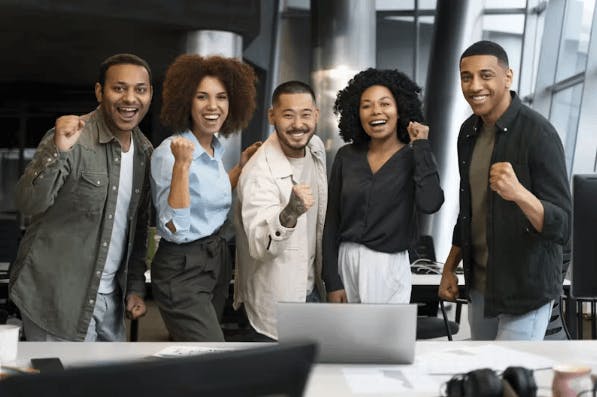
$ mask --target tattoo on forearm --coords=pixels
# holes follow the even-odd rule
[[[279,218],[280,222],[284,227],[291,228],[295,226],[298,218],[292,211],[288,209],[288,206],[280,213]]]

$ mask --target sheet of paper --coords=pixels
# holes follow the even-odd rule
[[[485,368],[490,368],[501,372],[509,366],[522,366],[531,369],[551,368],[555,363],[553,360],[539,355],[523,352],[491,344],[473,347],[448,349],[417,355],[415,364],[429,374],[454,374],[465,373],[476,369]]]
[[[211,353],[230,351],[235,350],[230,348],[216,347],[187,346],[177,345],[179,346],[170,346],[163,349],[158,352],[153,354],[153,356],[158,357],[166,358],[177,357],[182,357],[202,354]]]
[[[373,366],[365,367],[347,367],[342,370],[346,381],[351,389],[353,394],[373,394],[386,393],[411,392],[439,392],[439,383],[416,367],[406,366],[389,366],[385,367]]]

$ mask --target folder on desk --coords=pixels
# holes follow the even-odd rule
[[[321,303],[297,303],[279,302],[277,306],[278,316],[278,341],[283,342],[302,340],[312,340],[319,344],[319,353],[316,360],[320,362],[333,363],[409,364],[414,361],[417,315],[417,307],[413,304],[345,304]]]

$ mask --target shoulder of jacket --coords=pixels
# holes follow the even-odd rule
[[[135,138],[136,136],[137,141],[141,146],[142,150],[149,155],[153,152],[154,148],[152,144],[142,131],[141,131],[138,127],[133,130],[133,134]]]

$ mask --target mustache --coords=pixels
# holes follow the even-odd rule
[[[289,128],[291,129],[287,129],[286,132],[291,134],[296,133],[307,133],[311,130],[308,128]]]

